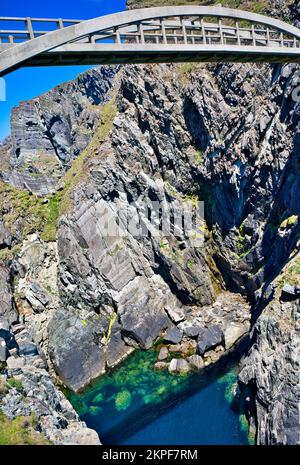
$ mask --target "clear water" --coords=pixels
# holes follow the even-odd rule
[[[102,377],[80,394],[70,393],[68,397],[84,422],[98,432],[103,444],[112,445],[116,444],[147,445],[205,445],[210,444],[235,445],[248,444],[247,428],[242,416],[232,408],[233,391],[237,378],[234,361],[229,358],[223,358],[222,364],[195,374],[185,375],[171,375],[167,370],[159,371],[152,369],[157,357],[157,350],[137,352],[127,359],[121,366]]]

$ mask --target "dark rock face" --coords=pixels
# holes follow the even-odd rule
[[[0,261],[0,337],[1,335],[1,329],[8,329],[9,325],[16,321],[17,321],[17,313],[13,303],[13,299],[11,281],[12,281],[11,274],[10,270]]]
[[[255,416],[257,425],[256,438],[258,444],[299,444],[299,404],[300,400],[299,387],[300,364],[299,359],[300,335],[299,329],[300,301],[280,303],[276,300],[270,303],[258,320],[253,331],[253,344],[249,354],[243,363],[239,378],[247,396],[252,398],[252,409],[250,409],[249,416]]]

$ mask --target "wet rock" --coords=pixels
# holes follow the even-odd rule
[[[155,369],[160,370],[165,369],[168,365],[167,363],[162,361],[159,361],[155,363],[154,366]]]
[[[201,355],[202,355],[209,350],[223,343],[224,337],[224,335],[221,329],[218,325],[214,325],[207,328],[202,328],[199,332],[197,343],[197,350],[200,356]]]
[[[190,367],[188,363],[185,359],[172,359],[169,365],[169,369],[168,367],[170,373],[187,373],[190,371]]]
[[[203,358],[200,356],[196,354],[187,358],[187,360],[191,368],[195,370],[200,370],[204,365]]]
[[[162,347],[159,352],[158,357],[158,361],[162,361],[168,358],[169,354],[169,351],[167,347]]]
[[[181,331],[176,327],[172,327],[165,333],[164,338],[165,343],[170,344],[179,344],[181,341],[183,336],[182,331]]]

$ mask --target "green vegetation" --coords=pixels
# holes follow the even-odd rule
[[[56,228],[57,222],[59,215],[59,203],[60,205],[59,199],[57,195],[53,195],[49,200],[48,207],[48,212],[46,224],[45,223],[44,229],[41,235],[41,238],[46,242],[51,242],[56,240]]]
[[[132,396],[130,392],[128,390],[124,390],[116,394],[115,401],[115,406],[117,411],[126,410],[130,405],[132,400]]]
[[[113,97],[106,105],[102,107],[100,122],[90,143],[74,161],[71,168],[66,174],[64,178],[64,187],[61,191],[57,193],[57,200],[59,204],[59,208],[58,211],[59,215],[66,214],[72,209],[73,203],[71,199],[71,194],[76,186],[81,182],[85,180],[88,175],[88,161],[94,156],[96,151],[107,138],[112,127],[113,121],[117,113],[117,110],[115,102],[115,97]]]
[[[287,265],[279,277],[277,281],[278,284],[281,289],[285,284],[300,286],[300,257],[298,254],[291,262],[291,263]]]
[[[298,221],[298,216],[294,215],[291,216],[283,221],[282,222],[280,226],[280,228],[287,229],[292,227],[296,225],[297,225]]]
[[[270,4],[268,0],[259,0],[261,1],[252,0],[190,0],[131,0],[130,6],[138,8],[156,6],[161,6],[172,5],[176,6],[183,5],[211,6],[221,4],[225,7],[238,8],[250,11],[257,13],[263,13]]]
[[[23,386],[21,381],[16,379],[17,378],[11,378],[7,380],[7,385],[8,383],[9,387],[17,389],[20,392],[24,391],[23,390]]]
[[[194,159],[196,164],[198,165],[202,165],[203,163],[203,151],[202,151],[198,149],[198,150],[195,151]]]
[[[43,435],[35,430],[36,424],[36,420],[33,414],[29,417],[18,417],[11,421],[0,411],[0,445],[45,445],[50,444]]]
[[[104,344],[107,344],[109,342],[111,335],[112,328],[117,318],[117,314],[114,312],[111,316],[110,318],[108,330],[106,335],[103,339]]]
[[[193,267],[195,264],[196,263],[194,259],[189,259],[187,262],[187,269],[188,267],[191,271],[193,268]]]

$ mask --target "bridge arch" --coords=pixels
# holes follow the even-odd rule
[[[9,43],[0,43],[0,77],[13,70],[23,66],[32,66],[86,63],[94,64],[98,63],[182,61],[229,61],[257,61],[261,58],[272,61],[300,61],[300,29],[270,17],[240,10],[221,7],[197,6],[179,6],[177,7],[163,7],[132,10],[83,21],[45,33],[36,37],[34,29],[27,30],[28,39],[17,44],[12,37]],[[239,27],[237,21],[248,22],[251,27]],[[116,40],[114,44],[107,42],[112,38]],[[229,25],[233,19],[236,25]],[[177,33],[169,34],[170,29]],[[221,23],[225,19],[229,24]],[[256,25],[260,25],[261,29],[256,29]],[[198,34],[191,33],[198,30]]]

